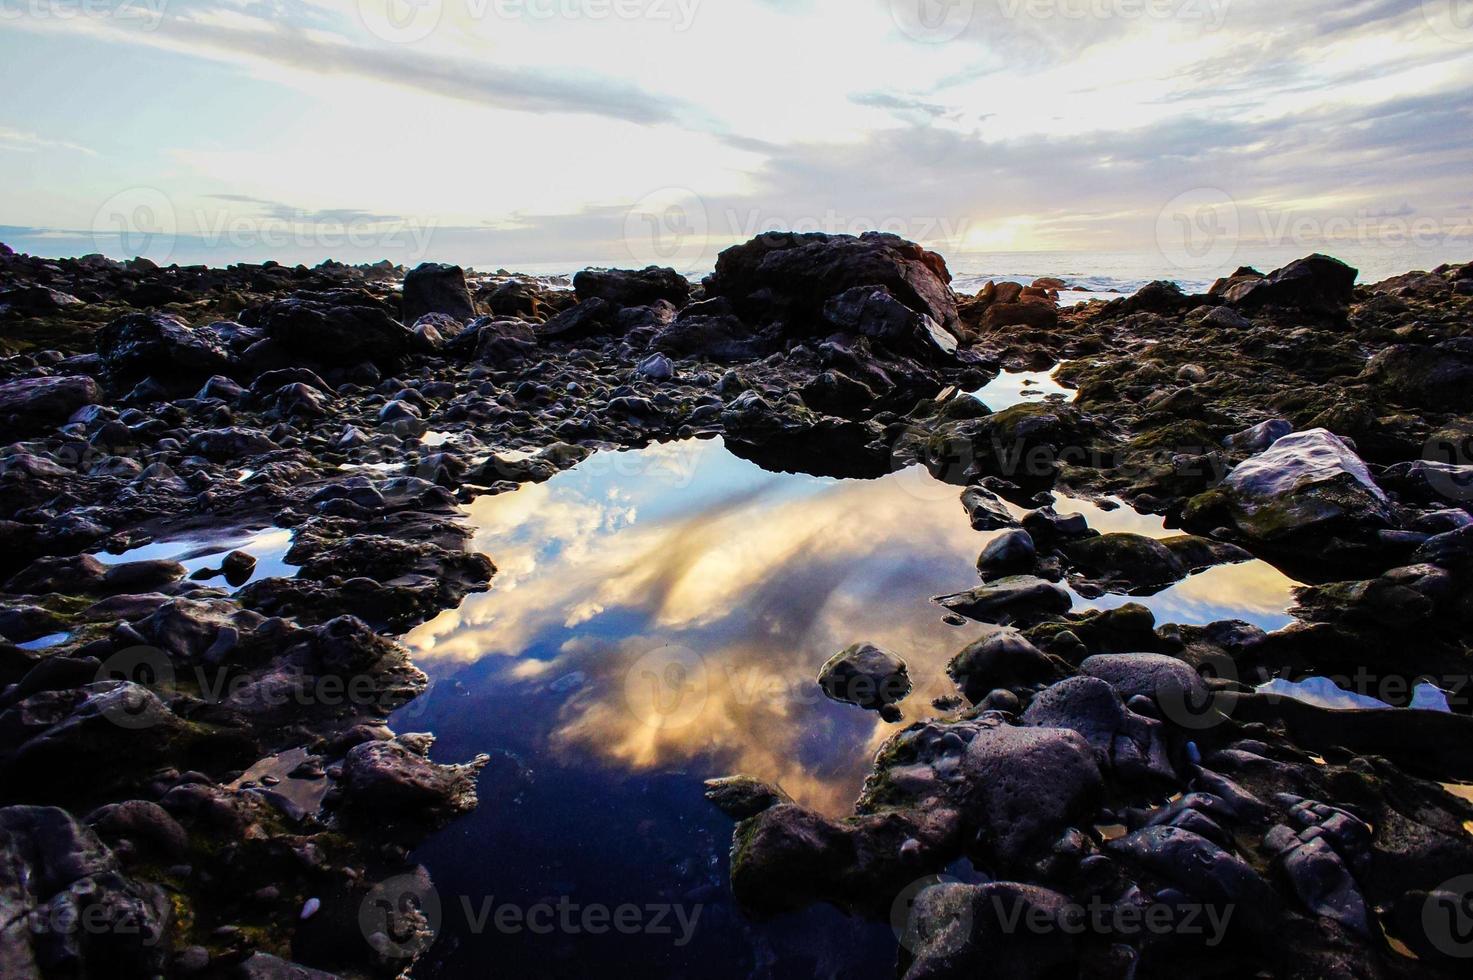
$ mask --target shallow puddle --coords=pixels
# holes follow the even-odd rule
[[[1003,371],[989,383],[971,394],[994,412],[999,412],[1025,402],[1042,401],[1055,396],[1071,403],[1077,394],[1075,389],[1063,387],[1055,377],[1062,363],[1047,371]]]
[[[294,577],[298,568],[286,563],[284,558],[291,546],[292,531],[284,528],[269,527],[261,529],[205,538],[184,538],[151,542],[120,553],[97,552],[92,555],[105,565],[150,560],[172,560],[180,562],[190,574],[204,568],[218,568],[225,556],[234,551],[243,551],[255,557],[257,562],[251,577],[237,585],[228,585],[223,576],[205,580],[201,584],[237,591],[250,581],[270,577]]]
[[[1325,677],[1309,677],[1296,681],[1289,681],[1282,678],[1276,678],[1258,687],[1258,692],[1292,698],[1327,708],[1339,710],[1392,708],[1393,706],[1377,698],[1347,690],[1337,685],[1333,679]],[[1446,693],[1430,683],[1416,684],[1408,708],[1451,712]]]
[[[905,657],[916,689],[901,705],[907,722],[936,713],[930,699],[957,693],[943,670],[948,659],[989,627],[947,625],[931,597],[975,586],[977,555],[996,533],[971,530],[956,487],[937,483],[918,467],[869,482],[767,472],[727,451],[719,441],[691,441],[624,453],[600,453],[546,483],[479,499],[466,509],[477,547],[499,567],[491,589],[408,634],[405,641],[432,679],[431,691],[390,719],[396,730],[435,732],[435,758],[449,761],[488,751],[495,758],[482,781],[482,806],[417,851],[444,894],[566,894],[594,897],[699,895],[718,914],[673,961],[669,943],[630,956],[631,967],[656,948],[671,968],[660,975],[748,976],[755,957],[815,956],[801,952],[819,929],[835,937],[837,963],[863,962],[866,948],[880,957],[875,976],[891,975],[893,942],[886,927],[847,922],[820,908],[793,918],[806,936],[782,947],[785,925],[752,926],[729,909],[726,869],[731,823],[700,797],[704,778],[744,772],[777,782],[800,802],[833,814],[849,813],[876,748],[899,727],[823,697],[814,679],[824,661],[851,642],[870,641]],[[1292,582],[1260,562],[1216,568],[1152,597],[1077,599],[1075,610],[1142,601],[1165,623],[1243,618],[1271,629],[1286,623]],[[492,954],[532,968],[554,939],[465,933],[416,972],[428,977]],[[1161,519],[1063,497],[1057,509],[1085,512],[1095,528],[1168,536]],[[573,961],[619,954],[590,936],[557,938]]]

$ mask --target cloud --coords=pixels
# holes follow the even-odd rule
[[[97,156],[96,151],[73,142],[45,138],[34,133],[0,126],[0,151],[33,152],[44,149],[61,149],[80,153],[89,156]]]
[[[51,30],[63,26],[101,32],[111,40],[165,46],[197,56],[210,51],[239,60],[262,62],[319,75],[346,75],[494,108],[536,113],[590,114],[642,124],[698,121],[700,112],[679,98],[654,94],[618,79],[577,72],[501,67],[487,59],[471,59],[411,44],[367,45],[321,27],[332,22],[305,4],[221,4],[182,11],[163,7],[155,24],[141,25],[126,18],[17,22],[21,26]]]

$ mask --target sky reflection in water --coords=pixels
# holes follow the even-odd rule
[[[943,670],[948,658],[989,628],[948,626],[930,597],[974,586],[976,556],[993,534],[970,529],[956,487],[937,483],[919,468],[867,482],[770,473],[729,453],[719,441],[691,442],[596,455],[550,482],[479,499],[467,509],[475,544],[499,566],[491,588],[405,637],[432,688],[390,720],[398,731],[428,730],[438,735],[434,756],[449,762],[487,751],[494,757],[481,782],[481,806],[417,850],[444,897],[528,903],[565,895],[577,903],[699,902],[705,911],[693,942],[677,948],[668,936],[514,935],[468,929],[461,914],[447,915],[441,940],[415,971],[421,977],[476,975],[492,960],[510,975],[584,975],[632,970],[643,976],[893,976],[894,941],[886,925],[854,921],[824,907],[756,925],[732,909],[726,882],[731,823],[700,797],[703,778],[742,772],[776,781],[801,802],[835,815],[850,812],[874,751],[899,726],[821,697],[815,679],[822,662],[849,643],[867,639],[906,657],[916,689],[902,705],[908,722],[933,713],[931,698],[955,693]],[[1201,574],[1145,602],[1162,622],[1205,622],[1238,616],[1271,629],[1287,623],[1290,581],[1261,562]],[[1160,518],[1063,499],[1059,509],[1083,511],[1096,529],[1167,536]],[[1108,596],[1075,609],[1120,605],[1125,597]]]
[[[970,530],[954,487],[936,483],[918,469],[872,481],[845,481],[765,472],[712,442],[672,444],[631,453],[601,454],[548,483],[477,500],[468,510],[476,542],[499,566],[492,590],[408,634],[417,662],[436,678],[449,678],[468,663],[489,662],[479,674],[511,696],[535,691],[560,698],[555,717],[544,719],[547,751],[636,770],[699,764],[703,773],[746,772],[776,780],[801,801],[833,813],[848,812],[873,750],[895,729],[872,714],[824,700],[814,681],[819,665],[845,645],[866,639],[906,658],[917,689],[902,706],[909,720],[929,714],[931,698],[955,692],[943,669],[948,659],[988,627],[946,625],[929,597],[974,586],[976,555],[992,535]],[[1212,569],[1154,597],[1077,600],[1076,609],[1144,602],[1163,623],[1242,618],[1271,629],[1285,624],[1291,582],[1269,566],[1256,563]],[[1083,510],[1094,528],[1167,536],[1160,518],[1065,500],[1060,510]]]

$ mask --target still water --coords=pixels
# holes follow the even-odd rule
[[[416,973],[421,976],[482,976],[493,962],[506,975],[770,976],[775,977],[892,976],[894,942],[887,925],[853,922],[822,908],[763,925],[741,920],[726,897],[731,823],[701,798],[702,779],[741,772],[775,781],[800,802],[834,815],[849,813],[875,749],[898,728],[867,712],[825,700],[814,681],[821,663],[851,642],[871,641],[906,658],[916,689],[901,706],[907,722],[936,713],[930,699],[955,693],[944,663],[988,627],[947,625],[930,597],[974,586],[976,556],[995,533],[971,530],[955,488],[914,469],[869,482],[766,472],[712,441],[669,444],[635,452],[598,454],[547,483],[477,500],[465,510],[475,542],[499,567],[491,589],[408,634],[406,641],[433,683],[429,693],[393,717],[396,730],[435,732],[435,757],[449,761],[489,752],[479,809],[427,842],[415,855],[430,868],[446,909],[441,938]],[[1286,624],[1292,582],[1262,562],[1216,568],[1149,598],[1076,599],[1075,610],[1142,601],[1164,622],[1201,623],[1236,617],[1273,629]],[[473,927],[487,903],[678,904],[703,908],[685,943],[677,926],[671,934],[507,931]],[[1094,528],[1167,536],[1159,518],[1062,499],[1058,509],[1082,511]]]

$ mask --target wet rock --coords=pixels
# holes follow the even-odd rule
[[[106,569],[100,587],[110,594],[139,594],[157,590],[185,577],[187,570],[182,564],[171,560],[157,559],[114,564]]]
[[[962,495],[962,504],[968,515],[973,530],[991,530],[1016,526],[1017,522],[1000,498],[984,487],[975,486],[966,488]]]
[[[979,573],[988,579],[1029,572],[1036,568],[1038,557],[1033,538],[1026,530],[1014,529],[1005,532],[992,540],[983,550],[977,562]]]
[[[1062,894],[1038,886],[1009,882],[992,882],[978,886],[946,881],[923,889],[915,896],[903,937],[912,957],[903,980],[950,980],[963,977],[992,976],[1036,980],[1055,976],[1075,963],[1077,937],[1084,929],[1079,907]]]
[[[64,801],[86,799],[121,788],[136,790],[143,775],[154,770],[165,753],[187,754],[197,735],[150,690],[132,682],[101,681],[63,692],[43,692],[26,699],[0,713],[0,728],[9,751],[0,749],[0,795],[7,799]],[[86,760],[91,777],[82,784],[73,777],[78,760]],[[228,750],[222,740],[221,755],[228,757]]]
[[[236,966],[231,975],[236,980],[339,980],[338,975],[307,967],[261,951],[257,951],[252,953]]]
[[[906,663],[900,658],[869,643],[857,643],[836,654],[819,671],[818,682],[825,695],[833,700],[884,713],[910,693],[911,684]]]
[[[397,740],[367,742],[350,749],[342,770],[346,805],[366,814],[412,817],[428,814],[446,815],[467,812],[476,806],[476,775],[485,762],[485,756],[469,765],[457,766],[437,765]]]
[[[1075,573],[1097,583],[1107,591],[1146,594],[1157,591],[1186,577],[1189,569],[1161,541],[1141,535],[1128,533],[1111,533],[1067,543],[1061,549],[1068,558]]]
[[[1214,287],[1214,291],[1227,303],[1241,310],[1254,310],[1266,307],[1286,307],[1317,314],[1342,315],[1352,300],[1357,270],[1334,258],[1319,253],[1295,261],[1265,277],[1245,276]]]
[[[0,383],[0,421],[7,433],[17,436],[36,434],[62,425],[81,407],[99,402],[101,395],[100,389],[92,378],[83,376],[24,378]]]
[[[832,298],[824,305],[824,318],[837,329],[854,333],[880,341],[902,350],[911,349],[923,354],[955,354],[958,340],[927,314],[919,313],[899,300],[884,286],[863,286],[850,289]]]
[[[652,380],[662,381],[674,378],[675,368],[670,359],[660,354],[653,354],[641,361],[636,368],[637,373]]]
[[[1059,662],[1045,654],[1027,640],[1012,630],[1000,630],[970,644],[951,659],[947,666],[947,674],[972,704],[980,704],[994,689],[1010,689],[1050,683],[1059,679],[1064,672]]]
[[[160,887],[130,879],[119,872],[114,857],[92,832],[62,810],[50,807],[16,806],[0,808],[0,906],[6,917],[0,924],[0,962],[8,978],[51,976],[63,964],[68,975],[128,977],[162,975],[167,959],[169,934],[173,926],[173,905]]]
[[[1065,589],[1046,580],[1027,575],[1016,575],[1002,578],[966,592],[940,597],[935,600],[946,608],[975,620],[1003,625],[1032,623],[1050,615],[1066,612],[1072,607],[1072,599]]]
[[[153,312],[130,314],[109,323],[98,335],[97,348],[111,382],[115,386],[126,387],[150,378],[169,384],[199,384],[217,374],[228,373],[232,363],[232,354],[216,333],[207,329],[193,328],[176,316]]]
[[[1107,849],[1147,874],[1181,890],[1197,901],[1215,906],[1224,911],[1230,908],[1231,925],[1259,935],[1268,930],[1280,906],[1277,895],[1265,880],[1244,861],[1203,837],[1178,827],[1156,826],[1143,829],[1107,844]]]
[[[1429,346],[1415,345],[1395,345],[1378,352],[1366,366],[1365,377],[1383,388],[1399,403],[1432,410],[1467,412],[1473,408],[1473,338],[1462,337]]]
[[[402,305],[402,322],[412,324],[427,314],[443,314],[460,322],[476,316],[462,267],[432,263],[423,263],[405,275],[403,282]]]
[[[732,305],[724,299],[714,299],[687,306],[676,320],[658,331],[650,342],[650,348],[675,357],[699,356],[720,362],[736,362],[749,360],[769,351],[771,344],[735,315]]]
[[[58,312],[70,307],[82,305],[84,301],[77,297],[60,291],[37,285],[24,285],[0,289],[0,315],[25,316],[41,316]]]
[[[1185,520],[1192,522],[1195,515],[1204,516],[1220,503],[1239,532],[1256,541],[1270,543],[1340,531],[1352,532],[1393,527],[1396,520],[1388,497],[1375,482],[1365,464],[1344,441],[1324,429],[1315,429],[1282,437],[1268,449],[1234,468],[1219,489],[1190,502]]]
[[[948,809],[912,810],[860,815],[836,821],[794,804],[778,803],[737,824],[733,837],[731,882],[734,895],[745,910],[763,915],[799,909],[815,901],[828,901],[842,908],[874,915],[888,909],[894,896],[915,878],[938,866],[959,845],[957,813]]]
[[[187,832],[169,813],[156,803],[143,800],[130,800],[122,803],[108,804],[87,817],[86,823],[109,840],[125,839],[148,850],[151,854],[166,860],[177,860],[184,857],[189,845]]]
[[[1093,655],[1082,662],[1079,669],[1085,675],[1107,681],[1126,702],[1136,697],[1145,697],[1162,704],[1202,706],[1209,701],[1209,693],[1203,679],[1193,667],[1181,660],[1163,654],[1141,653]]]
[[[1244,454],[1257,454],[1267,449],[1280,439],[1293,432],[1293,424],[1285,419],[1270,419],[1224,438],[1222,442],[1223,446],[1231,451]]]
[[[959,323],[955,302],[949,287],[951,277],[941,257],[894,235],[871,232],[857,238],[843,235],[780,233],[765,234],[720,253],[714,274],[705,281],[707,297],[727,297],[741,318],[758,325],[781,321],[797,332],[810,331],[823,321],[823,310],[830,300],[855,287],[884,287],[896,299],[916,313],[928,316],[946,332],[954,334]]]
[[[647,306],[663,300],[679,309],[689,302],[691,288],[689,280],[673,269],[651,266],[641,270],[599,269],[583,270],[574,276],[574,291],[581,304],[592,298],[601,299],[615,308]]]
[[[228,428],[204,430],[191,435],[188,446],[191,452],[216,462],[227,462],[276,450],[279,446],[261,430],[242,427],[226,427]]]
[[[99,588],[107,572],[106,566],[89,554],[65,558],[39,558],[5,583],[4,590],[9,593],[19,595],[38,595],[67,592],[90,592]]]
[[[753,777],[740,775],[705,781],[705,798],[727,815],[738,820],[745,820],[771,807],[794,802],[783,791]]]
[[[260,312],[260,321],[269,338],[283,349],[326,365],[343,366],[369,361],[379,365],[391,365],[409,353],[414,343],[413,335],[406,327],[370,300],[349,295],[326,298],[294,298],[270,302]]]
[[[999,870],[1022,869],[1039,859],[1071,823],[1090,813],[1101,789],[1101,777],[1089,744],[1075,731],[1050,728],[1023,728],[1001,725],[979,730],[966,749],[962,762],[962,811],[979,830],[978,840],[987,859]]]
[[[264,618],[227,600],[174,598],[163,604],[138,624],[138,632],[173,660],[183,663],[200,662],[212,648],[223,631],[233,630],[237,636],[252,634],[263,624]]]
[[[1128,779],[1156,778],[1174,782],[1177,776],[1169,761],[1160,722],[1131,712],[1110,684],[1093,676],[1070,677],[1038,693],[1023,714],[1019,722],[1026,726],[1068,729],[1079,733],[1090,745],[1101,768],[1111,770]]]

